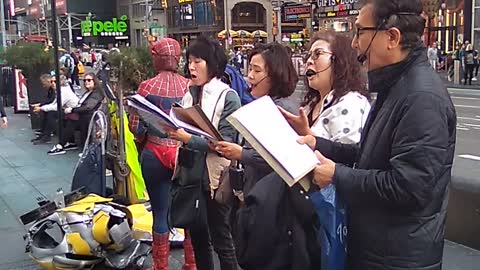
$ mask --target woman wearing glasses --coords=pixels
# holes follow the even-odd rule
[[[356,51],[351,48],[351,40],[332,31],[316,32],[311,41],[311,46],[306,58],[306,81],[309,88],[301,107],[298,117],[284,110],[281,111],[300,136],[313,135],[344,143],[359,143],[362,128],[367,118],[370,108],[368,93],[366,89],[366,79],[359,64]]]
[[[255,186],[246,194],[245,204],[237,213],[237,223],[236,238],[241,240],[236,246],[243,269],[250,270],[263,269],[320,269],[320,249],[317,240],[316,212],[309,198],[310,194],[319,191],[314,185],[308,192],[308,197],[298,184],[290,188],[275,174],[271,174],[255,182]],[[367,96],[365,79],[361,71],[356,52],[350,46],[351,40],[332,31],[317,32],[312,38],[306,62],[306,83],[308,90],[303,103],[305,107],[300,109],[300,117],[279,108],[287,119],[300,135],[312,134],[344,143],[355,143],[359,141],[362,128],[370,108]]]
[[[67,107],[64,109],[65,115],[65,133],[63,139],[63,141],[53,147],[48,153],[50,155],[64,154],[66,150],[71,150],[78,149],[78,147],[74,142],[74,132],[78,126],[80,130],[80,140],[82,145],[85,142],[88,134],[88,128],[90,120],[94,112],[99,108],[104,97],[103,91],[100,88],[100,84],[94,73],[87,73],[83,79],[86,92],[79,100],[77,106],[71,107]]]

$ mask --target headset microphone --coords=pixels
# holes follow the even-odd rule
[[[267,78],[269,77],[267,76],[265,76],[265,77],[260,80],[260,81],[255,84],[252,84],[251,87],[252,88],[256,87],[263,81]]]
[[[359,62],[363,65],[366,60],[367,60],[367,56],[366,53],[361,53],[363,54],[358,55],[357,60]]]
[[[332,58],[332,61],[329,66],[328,66],[322,70],[316,72],[316,71],[310,69],[306,71],[305,76],[310,77],[318,74],[323,72],[327,70],[331,67],[333,63],[332,63],[334,60],[334,58]]]
[[[357,60],[363,65],[364,63],[367,59],[368,58],[367,55],[368,54],[372,44],[374,40],[380,29],[380,27],[385,23],[382,23],[377,29],[374,34],[367,48],[364,52],[357,56]]]

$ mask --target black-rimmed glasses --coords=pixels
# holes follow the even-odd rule
[[[329,51],[327,51],[322,48],[318,48],[314,50],[312,51],[314,52],[310,52],[306,55],[304,60],[305,62],[309,60],[308,59],[312,58],[313,61],[317,60],[321,55],[333,55],[333,53]]]
[[[362,32],[360,31],[383,31],[388,30],[382,26],[378,27],[355,27],[355,37],[357,37],[358,38],[361,34]]]

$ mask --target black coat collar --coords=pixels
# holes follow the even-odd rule
[[[416,64],[427,60],[426,49],[424,46],[420,46],[415,49],[411,51],[407,58],[400,62],[370,71],[368,74],[369,92],[376,92],[380,94],[386,94],[393,85],[401,78],[405,71]]]

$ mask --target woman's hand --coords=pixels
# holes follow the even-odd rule
[[[292,127],[299,135],[304,136],[309,135],[313,135],[313,133],[310,128],[309,125],[307,116],[303,107],[302,106],[299,110],[299,116],[293,114],[278,106],[277,106],[280,111]]]
[[[72,108],[71,108],[68,107],[64,109],[64,113],[66,114],[70,114],[72,112]]]
[[[171,127],[167,126],[162,126],[163,130],[168,134],[168,138],[182,142],[185,144],[187,144],[190,140],[192,136],[192,135],[187,132],[183,129],[175,129]]]
[[[2,117],[1,120],[1,128],[7,128],[8,126],[8,122],[7,117]]]
[[[221,155],[230,160],[241,160],[242,152],[243,148],[240,145],[233,143],[222,141],[221,141],[217,143],[215,150]]]
[[[37,106],[33,108],[33,112],[35,113],[39,113],[41,111],[41,107],[39,106]]]

